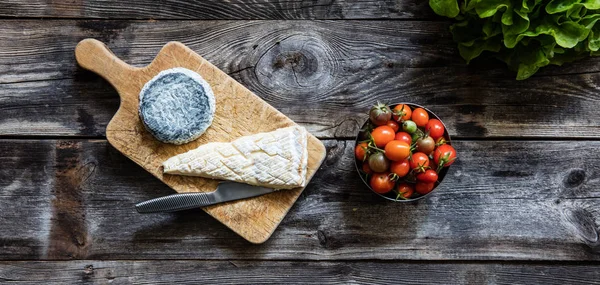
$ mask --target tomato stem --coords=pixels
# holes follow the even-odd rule
[[[370,148],[380,151],[380,152],[385,153],[385,150],[379,148],[375,146],[368,145],[368,148]]]

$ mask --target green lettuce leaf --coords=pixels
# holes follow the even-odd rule
[[[595,52],[599,50],[600,48],[600,28],[594,28],[590,33],[590,34],[588,37],[588,48],[590,51]]]
[[[592,10],[600,9],[600,1],[598,0],[584,0],[580,2],[583,4],[582,5],[586,8]]]
[[[511,0],[483,0],[476,3],[478,4],[474,6],[476,12],[480,18],[485,18],[490,17],[496,14],[500,10],[506,10],[512,6]]]
[[[452,18],[456,21],[450,28],[454,40],[458,45],[459,54],[468,62],[486,52],[505,62],[510,69],[516,71],[518,80],[523,80],[533,75],[541,68],[550,64],[559,65],[581,59],[587,56],[600,56],[600,0],[440,0],[430,0],[429,3],[434,12],[440,15]]]
[[[457,0],[429,0],[429,4],[436,14],[453,18],[455,17],[459,14],[460,10],[459,9]]]
[[[551,2],[546,5],[545,10],[548,14],[554,14],[562,12],[564,12],[570,9],[576,4],[580,3],[582,1],[580,0],[552,0]]]
[[[512,48],[526,35],[522,34],[529,29],[530,23],[529,19],[526,14],[522,14],[521,12],[515,12],[516,17],[513,18],[513,22],[511,25],[507,25],[503,21],[502,30],[504,37],[504,43],[507,48]]]
[[[501,48],[501,43],[496,39],[492,38],[485,40],[479,39],[474,41],[469,44],[459,44],[458,48],[459,50],[459,54],[469,63],[473,59],[477,57],[484,51],[489,51],[498,52]]]

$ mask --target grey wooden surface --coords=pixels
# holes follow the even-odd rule
[[[594,58],[559,68],[553,67],[526,81],[515,81],[513,75],[500,64],[466,66],[456,51],[451,39],[446,22],[410,21],[204,21],[165,21],[147,22],[79,20],[45,20],[42,26],[38,20],[0,20],[0,82],[3,90],[0,105],[5,115],[0,120],[0,135],[18,135],[103,136],[106,125],[118,107],[118,96],[112,87],[94,74],[78,68],[74,60],[73,49],[77,42],[86,37],[101,39],[120,57],[130,64],[140,66],[148,64],[163,45],[172,39],[183,42],[320,138],[349,138],[355,135],[370,105],[378,100],[386,102],[415,102],[429,107],[444,120],[453,136],[467,138],[494,137],[527,137],[600,138],[598,70],[600,59]]]
[[[109,0],[81,1],[83,0],[67,1],[37,0],[24,1],[20,0],[5,0],[0,8],[0,16],[15,17],[87,18],[134,19],[234,19],[242,20],[253,19],[369,19],[373,18],[394,19],[429,19],[434,18],[434,14],[429,8],[426,1],[394,0],[375,1],[371,0],[242,0],[230,0],[226,1],[218,0],[184,1],[168,0],[164,1],[142,0],[129,1]]]
[[[501,63],[478,61],[467,67],[457,53],[448,30],[449,22],[432,14],[425,1],[402,0],[390,1],[265,1],[32,1],[10,0],[0,3],[0,255],[0,283],[45,284],[92,283],[97,284],[216,283],[367,284],[414,283],[451,284],[598,284],[600,268],[600,107],[598,58],[546,69],[525,81],[516,81]],[[149,63],[163,44],[174,39],[184,43],[323,140],[327,148],[327,160],[270,240],[261,245],[250,245],[199,209],[173,214],[138,215],[131,206],[137,202],[173,192],[111,147],[105,140],[104,128],[118,107],[118,95],[106,81],[76,66],[73,50],[78,41],[89,36],[103,41],[123,60],[138,67]],[[362,185],[353,168],[353,138],[369,106],[377,100],[387,102],[407,101],[431,107],[448,126],[460,157],[435,195],[418,203],[398,204],[381,200]]]
[[[574,284],[600,284],[600,273],[594,265],[566,265],[518,263],[514,264],[498,263],[469,263],[451,264],[436,262],[426,262],[418,263],[398,262],[394,263],[374,261],[342,262],[265,261],[108,261],[88,260],[86,261],[71,261],[0,262],[0,275],[11,284],[30,284],[34,283],[55,284],[172,284],[226,284],[234,283],[247,284],[313,284],[318,285],[341,284],[448,284],[496,284],[525,285],[537,283],[551,285]]]
[[[134,203],[172,193],[170,189],[101,140],[4,140],[0,143],[1,185],[4,190],[0,205],[3,210],[0,237],[5,243],[0,258],[14,260],[128,259],[295,260],[473,260],[600,261],[597,216],[600,211],[600,190],[596,187],[600,170],[600,141],[455,141],[460,157],[434,196],[414,204],[399,204],[383,200],[361,185],[353,167],[353,141],[326,140],[327,158],[301,197],[272,237],[264,244],[252,245],[200,210],[169,214],[139,215],[133,207]],[[547,163],[560,155],[561,163],[557,165]]]

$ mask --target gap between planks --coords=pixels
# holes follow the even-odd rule
[[[9,20],[20,21],[25,20],[44,21],[83,20],[114,21],[114,22],[123,21],[123,22],[130,21],[146,22],[147,21],[163,21],[167,22],[182,21],[284,21],[288,20],[297,21],[373,21],[400,22],[428,22],[447,23],[451,23],[451,20],[446,20],[440,17],[442,19],[424,18],[385,18],[381,17],[365,18],[352,18],[348,19],[330,18],[305,18],[283,19],[260,19],[256,18],[248,19],[201,19],[179,18],[119,18],[81,17],[26,17],[18,16],[20,17],[0,16],[0,20],[4,21]]]
[[[520,137],[514,136],[516,137],[451,137],[451,141],[463,141],[467,142],[472,141],[521,141],[525,142],[532,141],[550,141],[557,142],[580,141],[600,141],[600,137],[568,137],[570,136],[562,137],[534,137],[526,136]],[[74,135],[0,135],[0,140],[91,140],[106,140],[106,136],[96,136]],[[323,141],[355,141],[354,137],[324,138],[316,137]]]
[[[317,260],[295,259],[202,259],[185,259],[171,258],[151,259],[147,258],[141,259],[130,259],[117,258],[115,259],[23,259],[0,259],[0,263],[9,262],[27,262],[50,263],[89,262],[104,262],[108,261],[123,262],[166,262],[171,261],[194,262],[221,262],[225,261],[251,263],[252,262],[271,262],[276,263],[280,262],[311,263],[333,263],[335,262],[357,264],[355,263],[379,263],[392,264],[396,263],[415,264],[479,264],[484,265],[495,264],[518,265],[531,265],[550,266],[554,265],[567,266],[590,265],[600,265],[600,261],[581,261],[567,260],[563,261],[549,260],[512,260],[508,261],[496,260],[482,260],[436,259],[419,260],[409,259],[375,259],[371,258],[359,259],[339,259]]]

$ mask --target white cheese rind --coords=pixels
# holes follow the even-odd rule
[[[280,129],[270,132],[241,137],[229,143],[219,142],[209,143],[187,152],[170,158],[163,163],[164,173],[171,174],[194,176],[216,179],[228,180],[278,189],[289,189],[305,186],[308,159],[307,140],[308,133],[304,128],[297,126]]]

